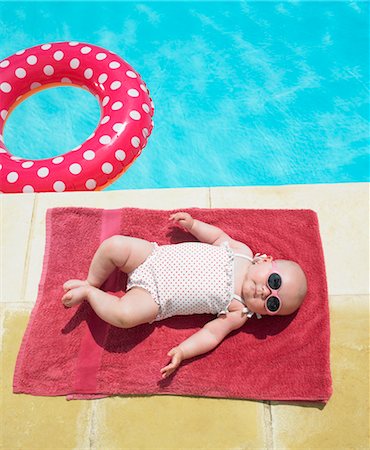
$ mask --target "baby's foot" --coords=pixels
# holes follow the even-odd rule
[[[66,292],[77,287],[86,286],[90,284],[86,281],[88,280],[71,279],[64,283],[63,286],[64,291]]]
[[[78,305],[82,303],[87,297],[88,293],[88,289],[86,285],[81,286],[69,289],[67,292],[62,298],[62,302],[66,307],[70,307]]]

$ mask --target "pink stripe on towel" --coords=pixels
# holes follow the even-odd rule
[[[105,341],[108,331],[109,325],[93,313],[90,317],[89,326],[85,328],[84,334],[82,338],[76,365],[73,391],[80,394],[96,392],[97,384],[97,374],[99,370]],[[102,221],[100,238],[100,242],[116,234],[120,234],[121,219],[120,210],[102,210]],[[117,281],[117,274],[115,271],[101,287],[106,291],[114,288]],[[69,399],[75,398],[71,395]]]
[[[88,304],[84,303],[77,308],[66,309],[61,305],[62,283],[71,278],[86,278],[91,260],[102,239],[114,233],[134,236],[163,244],[194,240],[192,236],[177,228],[171,230],[168,218],[173,211],[159,211],[130,208],[111,211],[86,208],[55,208],[47,212],[47,235],[43,271],[36,303],[19,352],[14,378],[14,392],[38,395],[66,395],[70,398],[93,398],[110,395],[127,394],[168,394],[265,400],[308,401],[328,401],[332,391],[329,357],[330,336],[328,298],[323,254],[316,213],[308,210],[288,210],[196,209],[188,210],[196,218],[219,227],[236,239],[247,243],[256,252],[271,254],[277,259],[292,259],[301,264],[308,277],[309,290],[302,307],[292,316],[253,318],[240,330],[231,334],[213,351],[203,356],[184,362],[174,376],[166,380],[161,380],[160,369],[168,362],[167,351],[196,331],[213,317],[205,315],[176,317],[126,330],[106,325],[99,320]],[[125,288],[125,275],[117,271],[103,288],[121,297]]]

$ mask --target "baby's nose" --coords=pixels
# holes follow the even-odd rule
[[[257,289],[256,291],[258,296],[262,298],[265,298],[267,293],[266,288],[267,287],[263,285],[259,285],[258,287],[257,285]]]
[[[262,287],[262,294],[265,299],[269,294],[270,296],[271,292],[269,288],[265,285],[263,286]]]

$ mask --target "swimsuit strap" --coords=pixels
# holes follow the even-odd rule
[[[247,255],[239,253],[234,253],[235,258],[236,257],[240,257],[248,260],[251,262],[253,262],[253,258],[252,258]]]
[[[244,305],[245,306],[244,300],[239,296],[240,295],[235,294],[233,295],[233,299],[234,299],[238,301]]]
[[[269,257],[265,254],[256,253],[253,258],[252,258],[247,255],[239,253],[234,253],[234,257],[240,257],[248,260],[254,264],[255,264],[261,260],[264,260]]]
[[[243,300],[239,295],[235,294],[233,295],[233,299],[234,299],[238,301],[244,305],[242,312],[247,315],[248,318],[251,318],[255,313],[257,317],[259,319],[261,319],[263,317],[259,314],[252,311],[246,306],[244,301]]]

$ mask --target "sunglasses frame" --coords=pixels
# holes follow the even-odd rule
[[[282,301],[278,294],[278,292],[281,288],[282,285],[282,281],[280,286],[277,290],[271,288],[269,284],[268,285],[268,280],[271,275],[271,274],[275,273],[280,276],[281,282],[282,278],[278,271],[277,269],[276,271],[276,265],[275,261],[271,261],[272,265],[271,271],[268,273],[267,277],[267,281],[266,283],[271,293],[264,301],[264,305],[266,310],[269,315],[276,315],[280,310],[282,306]],[[276,297],[279,301],[279,306],[277,310],[276,311],[272,311],[268,309],[267,304],[268,299],[272,297]]]

